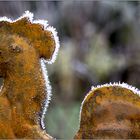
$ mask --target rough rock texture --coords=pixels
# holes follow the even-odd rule
[[[108,86],[96,88],[89,92],[89,93],[84,100],[81,108],[81,112],[80,127],[76,135],[75,134],[75,139],[83,139],[104,138],[109,139],[109,138],[113,139],[115,138],[124,139],[122,138],[129,139],[133,139],[140,138],[140,96],[136,94],[139,91],[133,91],[124,87],[119,86],[115,85],[116,86]]]
[[[41,128],[40,124],[43,104],[47,96],[46,91],[46,87],[42,69],[41,70],[40,58],[44,58],[50,60],[54,52],[55,48],[55,41],[51,32],[44,29],[42,25],[33,23],[29,21],[28,17],[24,17],[12,23],[5,21],[0,21],[0,76],[4,78],[4,84],[0,93],[0,139],[8,138],[9,139],[13,138],[40,139],[48,139],[52,138]]]

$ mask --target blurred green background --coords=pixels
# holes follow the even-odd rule
[[[52,99],[46,115],[46,122],[47,132],[51,135],[57,138],[63,138],[67,139],[72,138],[78,129],[79,123],[79,118],[80,104],[90,89],[92,85],[95,86],[101,84],[118,81],[127,83],[140,88],[140,16],[140,1],[66,1],[0,1],[0,16],[7,16],[10,18],[15,19],[23,14],[26,9],[34,13],[35,19],[43,19],[48,20],[49,24],[54,26],[57,30],[60,38],[61,47],[57,59],[55,63],[47,66],[49,76],[52,87]]]

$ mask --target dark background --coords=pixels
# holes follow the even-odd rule
[[[78,129],[79,121],[79,115],[80,105],[86,94],[90,90],[92,85],[94,86],[106,83],[119,81],[121,82],[125,82],[138,88],[140,88],[140,2],[136,1],[87,1],[37,1],[0,1],[0,16],[6,16],[10,18],[15,19],[22,15],[26,9],[34,13],[35,19],[43,19],[48,20],[49,24],[54,26],[57,30],[60,38],[61,47],[56,62],[51,65],[47,65],[48,72],[52,87],[52,94],[53,92],[52,100],[46,115],[46,125],[48,133],[57,138],[72,138]]]

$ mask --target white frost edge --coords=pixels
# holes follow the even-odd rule
[[[55,41],[55,49],[53,54],[51,60],[47,61],[48,64],[51,64],[55,62],[57,56],[60,46],[59,38],[57,34],[57,32],[55,28],[51,26],[48,26],[47,29],[49,31],[53,34],[53,37]]]
[[[0,22],[2,21],[6,21],[12,23],[13,23],[21,19],[26,17],[31,23],[40,24],[44,29],[45,30],[49,31],[51,32],[53,37],[55,41],[55,49],[51,59],[49,60],[45,60],[45,62],[48,62],[46,63],[51,64],[55,62],[56,58],[57,55],[60,47],[59,37],[58,37],[56,29],[53,27],[48,25],[48,21],[46,20],[33,20],[34,14],[29,11],[25,11],[25,12],[22,16],[15,20],[11,20],[10,18],[4,17],[0,17]]]
[[[85,97],[81,104],[79,116],[79,126],[80,124],[81,118],[81,114],[83,106],[84,103],[86,99],[91,93],[91,91],[93,91],[99,88],[106,87],[112,87],[117,86],[131,90],[133,93],[140,96],[140,90],[137,88],[133,86],[123,82],[124,83],[117,82],[111,83],[111,81],[108,85],[108,83],[106,84],[94,86],[91,87],[91,89]]]
[[[43,74],[46,87],[46,97],[45,102],[43,108],[42,115],[40,119],[40,121],[42,129],[45,129],[44,118],[45,120],[45,115],[47,111],[48,106],[50,102],[52,94],[51,93],[52,88],[51,88],[48,76],[46,66],[43,58],[42,60],[41,58],[40,62]]]
[[[27,17],[30,22],[33,22],[33,15],[34,17],[33,13],[29,12],[30,11],[25,11],[25,12],[22,16],[15,20],[11,20],[11,19],[4,16],[5,17],[0,17],[0,21],[6,21],[12,23],[13,23],[23,18]]]
[[[101,85],[97,85],[96,87],[92,86],[91,89],[92,91],[97,89],[98,88],[106,87],[113,86],[111,87],[115,86],[119,86],[130,90],[134,92],[134,94],[136,94],[140,96],[140,90],[137,88],[133,86],[123,82],[123,83],[118,82],[114,82],[114,83],[105,84]]]

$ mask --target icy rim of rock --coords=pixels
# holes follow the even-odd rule
[[[45,129],[45,122],[44,124],[45,115],[47,111],[51,98],[52,94],[52,90],[48,76],[46,66],[43,58],[42,60],[41,58],[40,62],[42,70],[45,83],[46,89],[45,90],[46,94],[46,98],[44,102],[42,104],[42,114],[41,118],[39,118],[38,122],[40,122],[42,128]]]
[[[140,90],[137,88],[133,86],[123,82],[123,83],[118,82],[114,82],[114,83],[105,84],[101,85],[98,85],[94,87],[94,86],[91,87],[91,91],[98,89],[96,88],[108,87],[113,86],[111,87],[116,86],[117,86],[125,88],[130,90],[134,92],[134,93],[139,95],[140,97]]]

